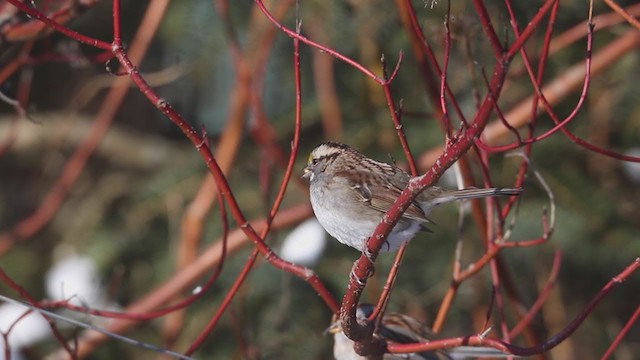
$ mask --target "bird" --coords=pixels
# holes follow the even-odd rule
[[[385,341],[403,344],[426,342],[436,339],[434,334],[424,325],[414,318],[404,314],[391,312],[384,315],[378,330],[380,335]],[[460,346],[447,349],[435,350],[417,353],[403,354],[386,353],[377,359],[385,360],[454,360],[483,357],[502,358],[512,356],[494,348],[486,347]],[[363,360],[367,358],[357,354],[354,349],[354,342],[343,333],[340,321],[334,317],[333,322],[325,332],[334,336],[333,356],[337,360]],[[364,303],[358,305],[355,316],[360,319],[368,318],[373,312],[374,307],[370,304]]]
[[[340,242],[364,253],[367,241],[383,217],[412,179],[411,175],[394,165],[370,159],[356,149],[345,144],[333,142],[325,142],[316,147],[310,154],[302,177],[309,180],[311,204],[316,217],[324,229]],[[522,194],[522,188],[471,188],[459,190],[444,190],[434,185],[425,189],[414,199],[390,233],[380,251],[385,252],[396,252],[404,243],[410,240],[420,231],[430,231],[427,226],[431,222],[427,217],[431,210],[438,205],[452,201],[497,196],[516,196]]]

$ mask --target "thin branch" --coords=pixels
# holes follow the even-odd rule
[[[89,324],[67,317],[63,316],[36,306],[18,301],[0,294],[0,299],[6,302],[26,308],[34,312],[39,314],[48,319],[50,318],[71,324],[78,327],[98,332],[116,340],[136,346],[145,349],[151,350],[163,354],[171,356],[178,359],[195,360],[188,356],[144,342],[123,336],[109,331],[103,328]]]
[[[51,27],[57,31],[65,35],[82,43],[105,50],[112,50],[112,44],[81,34],[59,24],[38,10],[23,3],[19,0],[6,0],[24,12]]]
[[[640,22],[623,8],[614,1],[612,0],[604,0],[605,3],[612,9],[621,16],[630,24],[640,31]]]
[[[634,312],[622,329],[620,331],[605,353],[602,357],[601,360],[609,359],[620,344],[623,339],[628,333],[636,322],[640,319],[640,304]]]

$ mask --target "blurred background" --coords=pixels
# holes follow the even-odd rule
[[[57,33],[34,28],[37,21],[16,12],[10,3],[0,4],[0,91],[5,98],[0,104],[0,268],[37,299],[67,299],[75,293],[75,304],[101,309],[121,310],[150,294],[211,248],[224,233],[218,205],[198,205],[210,181],[204,161],[183,134],[132,85],[114,102],[118,65],[108,54]],[[126,0],[122,2],[123,40],[127,49],[153,12],[162,10],[141,59],[134,62],[152,88],[198,130],[206,134],[247,219],[265,219],[282,180],[294,128],[295,94],[292,40],[274,27],[253,3],[197,0],[167,2]],[[547,282],[556,250],[564,253],[557,283],[529,330],[532,337],[514,339],[515,345],[530,346],[554,335],[568,324],[611,278],[640,256],[640,164],[620,161],[579,147],[560,132],[533,145],[530,160],[555,195],[556,225],[549,242],[533,247],[506,249],[500,256],[521,303],[529,309]],[[402,101],[402,120],[412,152],[420,160],[443,145],[444,136],[423,81],[402,16],[401,1],[280,1],[266,1],[267,8],[287,27],[295,28],[296,11],[302,21],[302,34],[333,49],[382,75],[381,55],[391,72],[402,50],[405,54],[391,89],[396,102]],[[308,46],[301,46],[302,104],[301,150],[282,207],[283,220],[268,234],[267,243],[279,252],[284,238],[310,214],[306,184],[298,179],[309,151],[325,140],[344,141],[376,160],[406,164],[381,86],[349,65]],[[261,256],[216,328],[194,356],[198,358],[273,359],[330,359],[331,337],[322,333],[330,323],[331,311],[307,283],[269,265]],[[594,35],[594,53],[634,31],[629,48],[593,74],[586,102],[568,129],[599,147],[640,156],[639,32],[603,3],[597,2],[593,13],[602,17]],[[431,325],[450,282],[457,239],[462,239],[465,266],[484,253],[483,236],[468,215],[460,232],[458,206],[449,204],[433,212],[434,232],[413,239],[389,306]],[[472,120],[496,61],[474,7],[465,2],[412,1],[413,9],[439,61],[444,58],[445,16],[450,5],[451,50],[447,80],[465,116]],[[225,258],[223,271],[213,287],[181,314],[146,321],[125,333],[130,337],[181,352],[191,345],[219,307],[254,248],[241,239]],[[599,359],[640,304],[640,277],[636,274],[606,297],[569,339],[541,359]],[[543,85],[561,78],[570,68],[585,63],[587,4],[582,1],[562,1],[553,33],[554,40],[574,29],[584,35],[559,41],[548,60]],[[462,284],[440,336],[476,335],[481,330],[492,302],[489,268]],[[110,42],[112,34],[111,1],[35,1],[40,10],[50,15],[57,9],[70,9],[65,25],[78,32]],[[361,254],[328,237],[326,246],[318,245],[317,256],[292,253],[313,268],[340,301],[354,260]],[[542,235],[542,213],[550,205],[546,193],[530,172],[526,181],[510,241],[534,239]],[[515,58],[499,103],[505,114],[534,93],[520,57]],[[513,185],[522,159],[498,152],[490,157],[490,172],[494,186]],[[39,360],[61,346],[49,332],[39,337],[30,331],[14,356]],[[116,340],[94,349],[91,359],[152,357],[156,354]],[[376,301],[394,256],[381,254],[363,300]],[[515,39],[504,4],[486,3],[496,29],[505,44]],[[640,328],[636,323],[615,353],[615,359],[632,359],[640,350]],[[562,117],[569,115],[580,97],[581,79],[576,89],[554,99],[554,110]],[[540,9],[538,1],[511,4],[522,29]],[[210,265],[163,305],[188,295],[211,276],[216,266]],[[544,40],[546,21],[525,46],[536,62]],[[311,225],[296,238],[322,242],[322,232]],[[548,116],[540,114],[535,132],[540,134],[554,126]],[[470,157],[472,175],[481,187],[482,174],[476,157]],[[632,0],[617,2],[637,18],[640,9]],[[61,323],[61,330],[69,340],[80,330]],[[507,308],[506,321],[515,325],[519,309]],[[452,172],[441,179],[441,186],[456,187]],[[0,294],[20,298],[4,281]],[[88,315],[64,313],[89,323]],[[516,140],[506,135],[496,143],[505,144]],[[431,165],[419,160],[423,173]]]

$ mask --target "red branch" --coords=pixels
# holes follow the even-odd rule
[[[56,30],[57,31],[65,35],[82,43],[105,50],[113,50],[112,47],[113,44],[96,39],[76,32],[66,27],[59,24],[41,12],[17,0],[6,0],[10,3],[24,12]]]

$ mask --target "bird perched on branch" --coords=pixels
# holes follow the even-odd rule
[[[407,172],[393,165],[373,160],[347,145],[328,141],[316,147],[309,156],[303,177],[310,180],[310,199],[316,217],[326,231],[342,243],[364,252],[365,243],[385,214],[408,185],[411,177]],[[425,189],[411,203],[389,235],[380,251],[397,251],[403,243],[410,240],[421,230],[428,230],[426,226],[431,221],[426,217],[432,209],[438,205],[451,201],[496,196],[516,196],[522,193],[522,188],[501,188],[446,190],[433,186]]]

